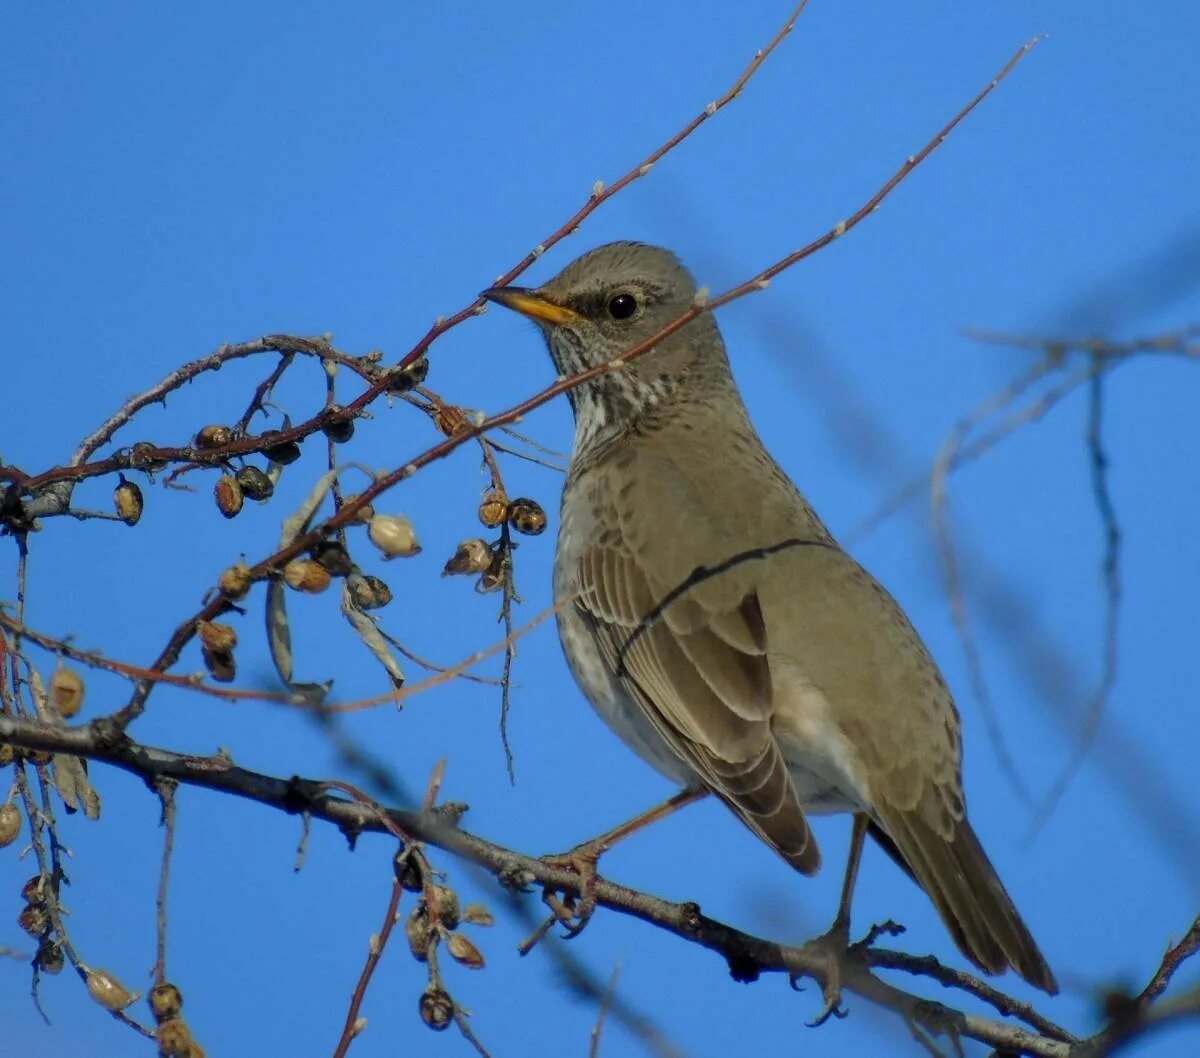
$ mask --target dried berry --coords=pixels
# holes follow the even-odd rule
[[[470,903],[462,909],[462,922],[480,926],[492,926],[494,922],[493,915],[487,907],[480,903]]]
[[[302,454],[298,443],[294,441],[287,441],[279,443],[269,443],[271,438],[279,436],[280,430],[267,430],[260,437],[260,441],[266,442],[262,450],[268,459],[281,465],[288,465],[299,459]]]
[[[482,969],[484,965],[484,958],[477,948],[467,937],[460,933],[456,932],[450,934],[447,940],[447,949],[453,958],[462,965],[472,969]]]
[[[372,504],[368,502],[359,507],[349,519],[347,524],[367,524],[375,514]],[[342,502],[342,507],[344,508],[358,501],[360,494],[350,494],[345,496]]]
[[[232,682],[236,677],[236,661],[231,651],[214,651],[207,648],[202,648],[202,655],[205,665],[213,679],[219,682]]]
[[[12,843],[20,833],[21,817],[19,810],[13,805],[9,803],[0,805],[0,847],[4,847]]]
[[[148,1002],[156,1020],[160,1022],[176,1017],[182,1009],[182,998],[180,990],[174,984],[166,982],[153,986],[148,997]]]
[[[44,907],[34,904],[28,904],[18,915],[17,922],[21,929],[33,937],[38,937],[47,931],[50,924],[49,916]]]
[[[484,572],[492,562],[492,551],[488,544],[482,539],[475,538],[462,541],[454,554],[446,563],[443,570],[443,576],[458,574],[474,574]]]
[[[86,981],[88,993],[100,1005],[111,1011],[123,1010],[138,998],[105,970],[89,970]]]
[[[237,645],[238,639],[237,633],[232,626],[217,622],[201,620],[196,623],[196,630],[199,638],[204,647],[214,652],[229,652]]]
[[[503,524],[507,517],[509,505],[506,495],[498,489],[492,489],[485,495],[478,508],[478,517],[482,524],[490,528]]]
[[[231,443],[233,439],[233,432],[228,426],[214,424],[203,427],[196,435],[194,441],[195,447],[201,449],[212,449],[222,447]]]
[[[311,553],[313,559],[334,576],[347,576],[354,570],[354,564],[348,553],[341,543],[335,540],[323,540],[314,546]]]
[[[124,475],[119,475],[119,484],[114,491],[114,506],[117,516],[129,526],[136,525],[142,514],[144,503],[142,493],[138,485],[125,479]]]
[[[405,930],[411,953],[417,960],[423,962],[427,960],[429,945],[434,935],[424,904],[420,903],[411,912],[406,922]]]
[[[429,365],[428,359],[423,356],[412,363],[404,367],[393,369],[387,376],[387,389],[394,393],[404,393],[420,385],[428,375]]]
[[[345,443],[351,439],[355,430],[354,418],[348,418],[343,420],[326,421],[322,426],[322,431],[331,442],[338,443]],[[335,406],[329,409],[330,414],[341,410]]]
[[[78,672],[60,663],[56,668],[50,680],[49,692],[50,700],[61,717],[68,719],[78,715],[81,709],[85,690],[84,682]]]
[[[274,485],[269,476],[258,468],[251,465],[244,465],[237,471],[236,480],[245,496],[255,501],[265,501],[273,494]]]
[[[310,593],[319,593],[327,589],[332,579],[329,572],[317,562],[311,559],[296,559],[288,562],[283,571],[283,579],[288,586],[298,591]]]
[[[245,596],[253,582],[249,569],[244,560],[239,560],[239,562],[223,571],[218,580],[218,585],[223,594],[234,600],[239,599]]]
[[[214,488],[214,494],[218,508],[226,518],[233,518],[240,512],[243,506],[243,491],[236,478],[228,474],[223,474]]]
[[[420,1017],[427,1026],[437,1032],[446,1029],[453,1019],[454,1011],[454,1003],[450,996],[442,989],[431,984],[425,990],[420,998],[419,1005]]]
[[[542,506],[532,499],[522,497],[512,501],[509,508],[508,519],[513,528],[526,535],[538,535],[545,530],[547,523],[547,518]]]
[[[347,578],[347,586],[354,604],[361,610],[368,610],[386,606],[393,598],[391,590],[383,580],[375,576],[356,573]]]
[[[368,526],[368,534],[371,541],[383,554],[385,558],[410,557],[419,553],[421,549],[411,521],[403,515],[374,515]]]
[[[36,954],[36,962],[39,969],[43,972],[49,974],[57,974],[61,972],[65,964],[63,949],[58,942],[43,937]]]

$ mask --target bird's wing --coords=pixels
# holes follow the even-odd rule
[[[712,575],[681,573],[677,562],[679,533],[686,528],[675,519],[686,512],[669,502],[666,522],[650,529],[616,525],[662,507],[646,507],[634,488],[609,496],[612,531],[600,534],[578,554],[568,582],[574,606],[591,633],[602,656],[654,728],[706,786],[725,801],[761,837],[797,869],[809,875],[819,867],[819,854],[771,726],[772,690],[763,620],[751,578],[739,564]]]

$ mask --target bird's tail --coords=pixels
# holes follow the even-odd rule
[[[1055,977],[1012,902],[966,818],[958,822],[949,841],[915,812],[894,812],[881,823],[933,903],[960,950],[973,963],[988,974],[1000,974],[1010,966],[1029,983],[1052,995],[1058,992]]]

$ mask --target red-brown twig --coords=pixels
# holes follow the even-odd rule
[[[352,996],[343,1030],[333,1053],[333,1058],[344,1058],[352,1041],[365,1027],[365,1019],[360,1019],[359,1012],[372,976],[397,921],[400,902],[404,890],[398,881],[393,881],[384,921],[379,933],[370,938],[367,957]]]

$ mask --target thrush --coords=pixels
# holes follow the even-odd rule
[[[837,543],[804,497],[763,446],[739,393],[715,319],[704,313],[656,344],[649,352],[568,391],[575,418],[574,444],[562,499],[554,575],[560,637],[569,666],[582,690],[605,721],[638,754],[684,790],[677,803],[706,791],[718,796],[749,828],[803,875],[817,872],[821,858],[806,816],[841,811],[855,814],[854,841],[836,926],[845,931],[862,835],[869,832],[925,890],[962,953],[988,974],[1012,968],[1030,984],[1054,994],[1055,978],[994,870],[967,818],[961,773],[960,719],[946,683],[910,621],[891,595]],[[669,250],[622,241],[586,253],[540,288],[494,287],[482,295],[537,322],[560,376],[612,362],[694,306],[698,287]]]

